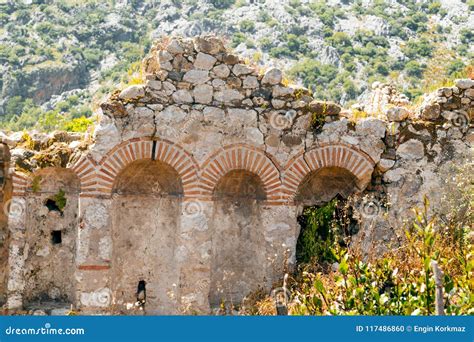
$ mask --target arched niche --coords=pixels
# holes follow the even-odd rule
[[[266,248],[262,218],[262,205],[266,198],[263,183],[257,175],[245,170],[232,170],[225,174],[218,182],[213,192],[214,204],[213,218],[211,276],[211,284],[209,300],[212,307],[217,307],[222,301],[239,305],[245,296],[260,285],[264,285],[266,270]]]
[[[352,194],[360,191],[357,177],[347,169],[339,167],[330,166],[318,169],[307,174],[303,179],[298,188],[295,198],[295,203],[297,207],[298,236],[296,250],[296,257],[298,262],[307,262],[316,255],[311,255],[306,248],[304,243],[306,236],[303,231],[308,228],[307,224],[308,214],[305,214],[305,208],[312,207],[312,210],[323,210],[327,212],[327,208],[334,208],[334,212],[332,216],[318,219],[319,228],[317,233],[313,232],[310,235],[314,238],[313,234],[317,234],[318,239],[324,240],[329,239],[332,229],[331,221],[335,219],[340,220],[343,216],[344,201]],[[358,229],[358,225],[350,217],[346,217],[344,221],[349,226],[343,226],[342,230],[338,232],[344,236],[354,235]],[[338,201],[330,203],[334,198]],[[340,243],[344,243],[341,239]],[[330,240],[333,243],[337,243]]]
[[[359,191],[357,184],[357,178],[349,171],[340,167],[325,167],[309,173],[304,177],[298,188],[295,198],[296,205],[305,206],[321,205],[327,203],[338,195],[343,198],[346,198],[353,193]]]
[[[25,307],[35,306],[40,302],[57,302],[69,304],[74,302],[75,294],[74,276],[78,219],[78,209],[80,186],[80,180],[72,170],[61,168],[46,168],[37,171],[30,176],[25,193],[25,202],[17,202],[15,209],[15,214],[25,213],[25,241],[28,248],[24,271],[25,279],[25,286],[23,296]],[[19,208],[24,203],[25,208]]]
[[[113,302],[118,310],[125,310],[137,301],[137,288],[141,280],[145,282],[147,296],[146,305],[147,314],[170,314],[175,313],[176,303],[172,294],[179,279],[178,266],[175,261],[176,243],[176,237],[179,226],[180,207],[183,194],[182,182],[177,172],[169,165],[160,161],[147,159],[134,161],[126,166],[116,177],[112,191],[112,280]]]

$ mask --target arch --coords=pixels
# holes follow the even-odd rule
[[[180,250],[176,242],[181,223],[184,187],[182,179],[177,170],[172,165],[174,161],[179,160],[180,155],[174,156],[175,150],[170,149],[166,152],[167,145],[157,142],[149,146],[149,153],[157,158],[142,158],[141,151],[147,151],[147,145],[143,144],[144,150],[137,150],[141,147],[141,141],[135,152],[135,161],[125,160],[126,164],[114,178],[110,210],[111,243],[113,247],[104,261],[110,260],[111,271],[110,285],[112,302],[118,310],[129,310],[127,303],[135,303],[137,284],[141,281],[146,281],[148,296],[146,305],[148,314],[175,314],[175,303],[168,293],[174,289],[173,284],[179,284],[179,262],[175,256]],[[129,156],[134,147],[127,147]]]
[[[365,189],[370,179],[375,164],[371,158],[361,151],[354,148],[343,145],[330,145],[328,146],[321,146],[301,154],[293,159],[289,164],[283,176],[283,188],[282,192],[290,199],[294,200],[300,185],[308,174],[323,168],[330,167],[334,167],[344,169],[348,171],[356,177],[356,185],[359,190]]]
[[[141,196],[160,195],[175,196],[182,197],[183,193],[183,189],[181,179],[175,169],[168,164],[157,160],[147,159],[139,159],[126,166],[117,176],[114,183],[113,192],[115,194]]]
[[[79,194],[80,188],[80,179],[74,171],[70,168],[50,167],[46,167],[36,171],[29,177],[28,182],[27,192],[39,193],[52,193],[60,189],[72,194]]]
[[[54,173],[55,175],[59,173],[59,181],[62,177],[63,182],[67,182],[66,178],[70,178],[69,180],[71,189],[74,188],[73,192],[79,191],[77,190],[82,187],[82,180],[74,168],[48,167],[36,170],[33,174],[26,174],[16,171],[12,175],[12,185],[13,189],[12,196],[15,197],[20,197],[24,196],[29,192],[36,192],[32,190],[33,182],[35,181],[35,177],[39,176],[43,177],[45,174]],[[57,177],[55,177],[55,181],[58,181]],[[48,179],[45,176],[44,179]]]
[[[193,195],[198,193],[198,169],[197,164],[191,155],[179,146],[163,140],[160,141],[142,138],[137,138],[123,142],[115,147],[100,161],[97,172],[95,187],[91,188],[100,194],[111,195],[115,180],[120,172],[128,165],[137,160],[144,159],[150,159],[160,161],[172,167],[178,174],[181,179],[183,188],[183,192],[185,196]]]
[[[214,190],[214,198],[220,200],[229,198],[234,199],[244,199],[265,200],[266,198],[262,180],[256,174],[245,170],[232,170],[225,174],[219,181]]]
[[[259,177],[263,185],[267,200],[279,200],[279,191],[281,184],[279,170],[273,161],[262,151],[249,146],[239,144],[225,147],[213,155],[204,162],[201,168],[201,192],[206,198],[211,199],[215,188],[222,177],[234,170],[244,170],[253,173]]]
[[[79,177],[81,185],[81,193],[88,193],[94,191],[96,184],[96,174],[97,164],[89,154],[80,158],[71,168],[76,174]]]
[[[312,206],[313,205],[321,205],[328,202],[339,195],[343,198],[346,198],[358,190],[357,183],[357,179],[349,170],[340,167],[328,166],[308,173],[299,185],[295,198],[294,197],[295,203]]]
[[[77,161],[72,167],[64,168],[53,167],[56,169],[68,170],[79,178],[81,192],[86,192],[95,188],[96,183],[94,180],[96,167],[96,163],[88,156],[84,156]],[[35,175],[37,175],[45,170],[54,169],[47,167],[35,171],[32,175],[23,173],[18,171],[14,171],[11,176],[12,178],[12,196],[25,196],[28,189],[30,189]]]

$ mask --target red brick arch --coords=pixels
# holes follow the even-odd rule
[[[81,193],[86,194],[95,190],[96,184],[97,183],[96,179],[96,175],[97,163],[89,156],[91,155],[86,155],[79,159],[72,167],[72,169],[80,179],[81,187]]]
[[[82,177],[89,181],[83,186],[83,191],[87,191],[91,195],[111,195],[116,178],[123,169],[134,161],[144,159],[154,159],[165,163],[174,168],[179,175],[181,179],[185,196],[190,196],[198,193],[198,168],[197,164],[191,155],[179,146],[163,140],[155,141],[144,138],[137,138],[123,142],[112,149],[98,164],[94,169],[87,166],[82,166],[89,171],[82,174]]]
[[[25,196],[28,185],[31,181],[30,176],[19,172],[14,172],[12,175],[12,195],[13,197],[20,196]]]
[[[16,171],[12,175],[12,185],[13,189],[12,196],[25,196],[28,192],[32,190],[32,183],[36,175],[41,171],[47,169],[52,173],[56,170],[62,169],[65,170],[70,170],[78,178],[82,188],[82,180],[76,169],[73,167],[69,168],[53,167],[49,167],[47,168],[42,168],[37,170],[31,174],[26,174]],[[41,176],[46,177],[45,174]]]
[[[201,193],[208,199],[212,198],[213,192],[219,180],[229,172],[233,170],[245,170],[254,173],[259,177],[263,184],[268,201],[278,200],[280,197],[279,193],[281,185],[280,178],[280,174],[278,169],[274,162],[262,151],[251,146],[239,144],[240,145],[231,145],[226,147],[215,153],[204,162],[201,167]]]
[[[282,180],[283,187],[282,191],[289,199],[294,198],[302,181],[309,173],[325,167],[339,167],[347,170],[353,174],[358,180],[357,186],[361,189],[365,187],[370,180],[370,176],[374,168],[375,164],[371,158],[363,152],[354,148],[343,145],[329,145],[327,146],[321,146],[301,154],[292,159],[288,164],[283,175]]]

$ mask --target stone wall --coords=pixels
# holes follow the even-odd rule
[[[9,207],[9,200],[11,197],[11,180],[8,173],[10,158],[9,147],[5,144],[0,144],[0,212],[0,305],[4,304],[6,300],[6,291],[8,260],[8,245],[9,241],[8,220],[7,215]]]
[[[9,212],[9,230],[13,238],[9,243],[7,308],[27,306],[38,297],[69,301],[85,312],[133,313],[138,309],[136,292],[139,283],[146,284],[146,312],[156,314],[207,313],[222,302],[239,304],[248,293],[260,287],[269,290],[295,262],[295,248],[300,229],[297,219],[305,206],[322,205],[336,196],[348,197],[358,193],[354,207],[360,228],[352,243],[367,253],[380,252],[395,243],[411,207],[419,204],[424,194],[433,197],[433,211],[440,207],[439,189],[444,178],[443,169],[452,163],[465,164],[472,155],[472,80],[459,80],[454,87],[430,96],[419,109],[388,85],[375,84],[372,100],[358,106],[359,114],[365,110],[367,117],[359,118],[335,104],[315,100],[308,90],[289,85],[279,69],[259,70],[228,51],[219,38],[198,36],[195,40],[167,39],[156,44],[144,62],[145,82],[113,93],[101,106],[100,120],[92,137],[62,136],[58,134],[2,137],[12,150],[13,201],[22,209],[19,215]],[[64,189],[67,204],[57,221],[52,222],[44,201]],[[46,238],[52,229],[63,231],[65,240],[56,252]],[[60,259],[65,270],[63,275],[44,280],[54,270]],[[38,180],[35,175],[49,168],[56,170],[55,177]],[[58,180],[57,168],[67,170],[72,186]]]

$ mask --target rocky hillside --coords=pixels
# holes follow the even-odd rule
[[[317,98],[337,101],[345,105],[362,101],[373,81],[391,82],[412,100],[433,88],[451,85],[449,80],[473,75],[474,44],[474,2],[454,0],[427,1],[391,0],[360,1],[338,0],[323,1],[303,0],[142,0],[83,1],[79,0],[25,0],[1,2],[0,7],[0,126],[5,129],[36,128],[42,130],[63,129],[82,132],[92,122],[90,118],[98,100],[118,85],[142,83],[139,63],[155,38],[171,35],[193,36],[208,32],[226,36],[229,45],[253,63],[278,66],[288,71],[294,82],[300,82],[314,92]]]

